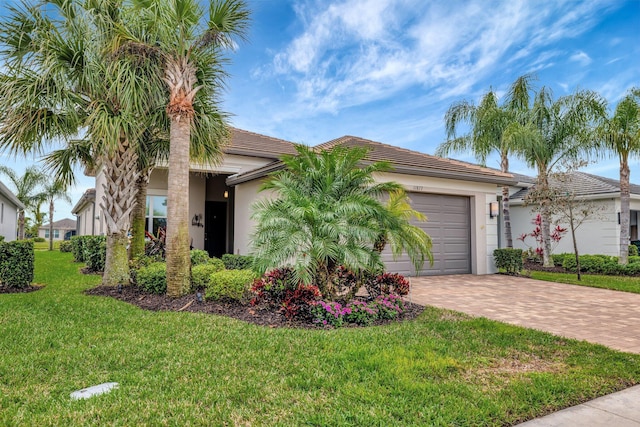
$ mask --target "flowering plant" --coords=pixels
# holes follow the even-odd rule
[[[542,219],[541,214],[537,214],[537,216],[531,221],[535,228],[529,233],[523,233],[517,238],[524,243],[527,237],[532,237],[535,239],[536,243],[535,253],[537,257],[542,257],[544,252],[543,246],[544,240],[542,232]],[[556,227],[551,230],[550,237],[552,242],[558,243],[566,233],[567,229],[560,226],[561,225],[556,225]]]
[[[351,314],[352,310],[350,307],[343,307],[339,302],[334,302],[316,301],[311,310],[313,314],[315,323],[327,326],[332,326],[336,328],[342,326],[344,321],[344,316]]]
[[[387,295],[382,295],[377,297],[373,302],[377,306],[380,319],[394,319],[396,318],[405,311],[405,306],[404,302],[400,296],[392,294]]]
[[[353,323],[364,326],[368,326],[372,324],[378,317],[378,307],[374,304],[369,304],[363,301],[355,300],[350,302],[348,306],[351,310],[351,312],[345,316],[345,320],[350,323]]]

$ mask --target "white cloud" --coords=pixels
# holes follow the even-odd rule
[[[582,51],[578,51],[569,58],[572,61],[577,62],[584,66],[589,65],[592,61],[592,60],[586,53]]]
[[[272,72],[293,82],[296,87],[296,108],[283,113],[288,117],[302,114],[311,115],[321,112],[335,113],[342,109],[392,97],[397,93],[415,85],[432,92],[440,99],[467,94],[483,79],[497,70],[524,63],[528,72],[553,66],[553,59],[562,53],[556,49],[544,50],[545,46],[552,46],[557,40],[578,35],[593,26],[599,10],[608,6],[604,0],[577,5],[571,0],[560,1],[548,4],[513,1],[494,2],[425,2],[417,0],[343,0],[330,3],[318,0],[299,4],[295,8],[299,21],[304,24],[303,31],[282,50],[274,55]],[[586,53],[580,51],[570,58],[586,65],[591,60]]]

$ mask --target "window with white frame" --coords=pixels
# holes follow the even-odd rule
[[[147,196],[146,205],[146,213],[145,230],[157,237],[158,234],[158,229],[162,227],[166,229],[167,219],[167,196],[159,196],[153,195],[151,196]]]

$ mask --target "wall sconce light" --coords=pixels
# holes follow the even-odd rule
[[[223,196],[225,199],[229,197],[227,196],[229,195],[227,190],[225,190],[223,194]]]
[[[498,216],[499,214],[499,203],[496,201],[489,203],[489,208],[490,218],[494,218]]]
[[[98,213],[96,216],[95,214],[95,219],[98,220],[100,220],[100,216]]]

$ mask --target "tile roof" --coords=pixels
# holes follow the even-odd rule
[[[431,155],[354,136],[344,136],[314,147],[317,149],[324,150],[337,146],[352,147],[365,147],[371,149],[365,159],[369,161],[388,161],[392,163],[396,172],[417,175],[456,179],[471,179],[483,182],[493,182],[501,184],[516,184],[511,174],[502,172],[498,170],[484,167],[470,163]]]
[[[0,194],[10,201],[14,204],[15,204],[18,209],[24,209],[25,207],[22,202],[18,199],[16,195],[0,181]]]
[[[231,135],[231,141],[229,145],[224,147],[223,151],[228,154],[234,154],[255,157],[265,158],[277,160],[284,154],[296,154],[295,146],[292,142],[263,135],[232,127],[230,127]]]
[[[550,178],[550,185],[557,187],[565,187],[577,196],[589,196],[601,194],[614,194],[620,192],[620,181],[582,172],[572,172],[567,182],[562,182],[556,179]],[[524,199],[528,193],[528,189],[524,188],[511,196],[511,200],[520,199]],[[630,194],[640,195],[640,185],[630,184]],[[535,182],[535,178],[531,179]]]
[[[94,187],[86,190],[74,207],[72,209],[71,213],[77,216],[87,203],[95,202],[96,194]]]
[[[53,222],[53,229],[75,230],[77,225],[77,222],[78,221],[66,218],[64,219]],[[50,224],[46,224],[42,226],[41,225],[40,229],[48,229]]]

